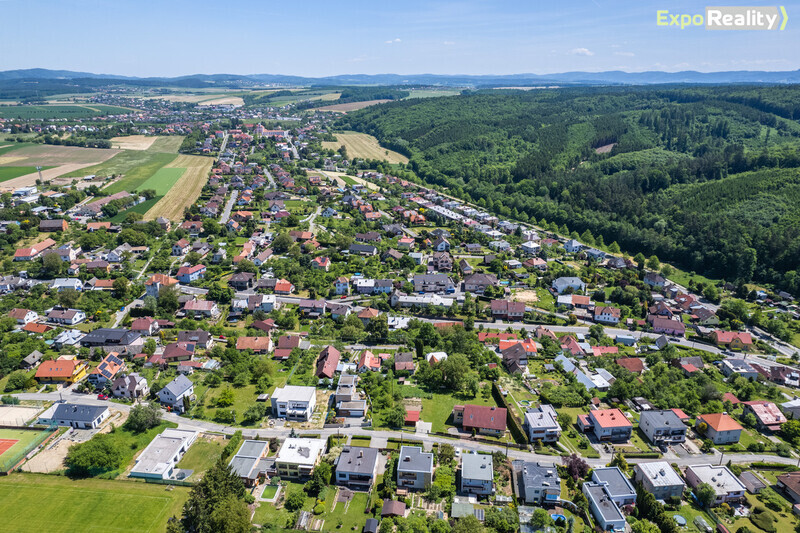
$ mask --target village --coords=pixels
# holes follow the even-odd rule
[[[3,471],[56,472],[73,445],[92,441],[158,405],[154,434],[113,470],[121,477],[178,485],[194,482],[220,456],[249,489],[253,525],[319,531],[341,529],[373,532],[447,519],[455,532],[481,524],[499,531],[586,530],[646,532],[645,520],[665,531],[734,531],[745,525],[769,532],[793,529],[800,506],[800,414],[798,350],[769,330],[780,315],[797,322],[800,311],[791,294],[691,277],[676,283],[675,269],[654,257],[625,256],[618,246],[543,223],[522,223],[401,177],[401,168],[348,157],[346,149],[323,148],[329,120],[319,113],[288,129],[270,127],[227,107],[222,110],[242,116],[233,128],[189,115],[169,126],[143,127],[136,135],[186,135],[182,150],[214,160],[198,198],[176,218],[143,216],[136,208],[150,200],[147,190],[102,192],[120,177],[92,175],[69,184],[46,182],[7,190],[2,199],[6,214],[14,209],[25,216],[0,222],[5,237],[2,264],[2,425],[35,428],[48,438],[24,441],[0,455]]]

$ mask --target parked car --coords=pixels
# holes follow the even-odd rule
[[[104,393],[100,393],[97,395],[97,399],[100,400],[108,400],[109,397],[105,394]]]

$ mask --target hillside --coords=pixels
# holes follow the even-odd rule
[[[536,91],[485,91],[427,100],[400,101],[349,113],[336,127],[372,134],[386,147],[410,156],[409,168],[427,182],[450,188],[450,192],[507,216],[565,227],[580,234],[587,232],[608,244],[615,240],[630,253],[655,254],[691,270],[726,279],[759,279],[797,290],[799,281],[793,271],[800,262],[800,229],[796,223],[800,133],[800,86],[764,87],[726,86],[722,87],[589,88]]]

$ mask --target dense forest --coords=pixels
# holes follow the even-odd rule
[[[382,145],[410,156],[409,166],[423,181],[448,188],[450,193],[506,216],[592,235],[599,243],[616,241],[629,253],[655,254],[689,270],[728,280],[760,280],[800,294],[800,133],[800,86],[725,86],[703,87],[659,86],[515,91],[485,90],[449,97],[393,102],[346,114],[336,126],[376,135]]]

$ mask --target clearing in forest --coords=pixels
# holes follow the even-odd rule
[[[344,145],[347,150],[347,154],[349,158],[361,158],[382,160],[386,160],[391,164],[404,163],[408,163],[408,158],[400,153],[389,150],[380,146],[376,138],[367,134],[356,132],[335,133],[337,141],[333,142],[322,142],[324,148],[338,150],[340,146]]]

